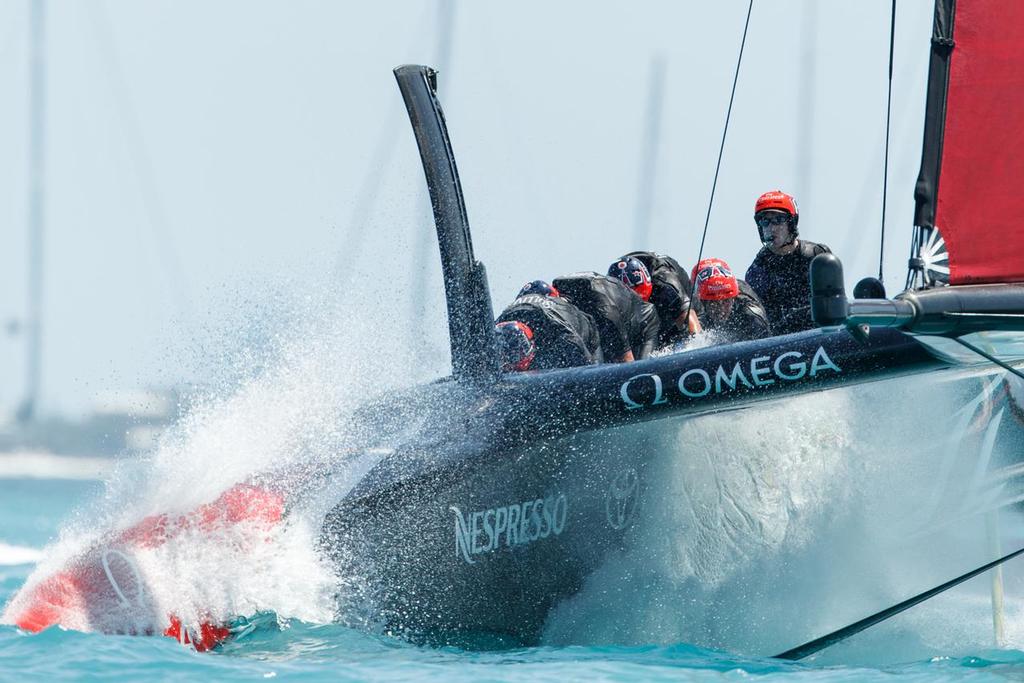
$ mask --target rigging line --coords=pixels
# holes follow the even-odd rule
[[[953,337],[953,340],[982,357],[992,362],[1018,377],[1024,380],[1024,373],[989,353],[958,337]]]
[[[818,638],[774,656],[776,659],[799,660],[846,639],[946,591],[966,581],[1024,553],[1023,547],[951,580],[858,621]]]
[[[887,182],[889,163],[890,130],[892,95],[894,51],[895,20],[896,16],[896,0],[892,0],[891,7],[890,36],[890,46],[888,68],[888,78],[887,101],[884,160],[883,175],[881,229],[879,253],[879,262],[878,279],[884,282],[883,271],[887,193]]]
[[[846,232],[847,240],[840,253],[852,263],[859,261],[862,253],[870,247],[867,240],[861,239],[861,235],[857,229],[857,217],[851,213]],[[920,123],[919,111],[904,107],[902,114],[896,111],[897,116],[903,116],[896,123],[898,128],[897,133],[903,132],[901,137],[910,138],[909,132],[912,127]],[[866,172],[855,206],[866,206],[872,200],[876,179],[872,174]],[[909,60],[904,60],[901,72],[901,82],[909,82],[914,71],[914,64]],[[923,63],[919,73],[922,80],[925,76],[927,71],[927,63]],[[875,162],[874,157],[867,167],[873,166]],[[884,126],[880,123],[879,128],[884,130]],[[904,289],[910,289],[908,284]],[[912,235],[912,245],[914,239]]]
[[[1007,319],[1024,319],[1024,314],[1014,313],[990,313],[968,312],[955,312],[947,311],[942,313],[944,317],[967,318],[974,317],[978,318]]]
[[[701,260],[708,230],[718,178],[722,160],[738,79],[753,6],[753,0],[749,0],[748,8],[740,47],[722,136],[707,211],[697,258],[697,264]],[[695,292],[691,291],[686,317],[688,320],[693,307],[693,297]],[[691,288],[695,287],[695,283],[691,283]]]

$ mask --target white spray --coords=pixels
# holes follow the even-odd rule
[[[376,458],[374,424],[351,419],[354,410],[369,398],[420,378],[446,359],[416,369],[394,363],[397,343],[405,344],[392,319],[373,319],[350,305],[310,298],[289,306],[283,320],[257,322],[260,345],[245,346],[250,340],[236,328],[244,347],[231,353],[230,379],[203,392],[178,425],[163,436],[156,451],[142,460],[122,461],[107,484],[103,497],[77,512],[26,583],[21,600],[40,582],[88,549],[154,515],[186,516],[240,483],[263,479],[284,495],[286,517],[273,528],[247,523],[208,529],[186,528],[165,543],[132,547],[126,558],[119,551],[103,556],[104,567],[125,563],[130,585],[116,586],[118,605],[108,614],[95,614],[67,626],[80,629],[125,632],[159,632],[167,626],[167,615],[177,615],[183,623],[220,622],[235,616],[266,612],[315,623],[331,620],[338,581],[317,550],[317,538],[325,512],[356,482]],[[20,603],[16,595],[3,618],[10,622]]]
[[[629,541],[631,553],[611,556],[578,595],[559,606],[548,620],[544,639],[552,644],[686,642],[758,655],[774,654],[853,621],[988,561],[983,511],[997,504],[986,472],[997,465],[989,426],[1000,414],[991,410],[991,383],[979,377],[919,377],[815,394],[677,423],[666,422],[650,447],[660,450]],[[871,662],[992,647],[992,631],[986,583],[972,591],[946,596],[852,641],[836,654],[843,662],[859,655]],[[1003,512],[1004,530],[1019,523]],[[1010,633],[1020,634],[1022,624],[1011,620]]]

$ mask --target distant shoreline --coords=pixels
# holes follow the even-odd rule
[[[43,451],[25,451],[0,452],[0,479],[51,479],[74,480],[101,480],[106,478],[114,466],[115,458],[108,457],[59,455]]]

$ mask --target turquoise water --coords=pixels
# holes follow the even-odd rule
[[[649,680],[709,680],[784,679],[824,681],[933,680],[1024,680],[1024,652],[1010,649],[941,654],[922,660],[874,667],[836,664],[836,654],[831,665],[786,663],[764,658],[745,658],[686,645],[622,647],[547,647],[491,652],[476,652],[426,648],[329,624],[310,624],[295,620],[279,624],[269,617],[265,626],[213,653],[199,654],[167,638],[114,636],[50,629],[38,635],[27,635],[12,627],[0,625],[0,678],[7,680],[194,679],[201,677],[222,680],[407,680],[415,678],[518,681],[588,679],[618,681]],[[0,555],[0,602],[7,600],[22,584],[34,566],[30,563],[12,564],[9,560],[51,542],[69,515],[84,502],[102,495],[102,484],[94,481],[0,479],[0,544],[7,557]],[[870,660],[870,651],[861,649],[857,660]]]

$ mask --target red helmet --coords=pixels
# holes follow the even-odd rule
[[[536,352],[533,330],[526,324],[519,321],[506,321],[495,324],[495,340],[503,372],[528,370],[533,360]]]
[[[799,215],[798,208],[794,197],[780,190],[773,190],[763,194],[756,200],[754,212],[756,214],[765,210],[777,210],[784,211],[795,217]]]
[[[645,302],[650,299],[653,287],[649,271],[642,261],[633,257],[623,257],[609,266],[607,274],[621,281],[633,290]]]
[[[795,199],[790,195],[779,190],[773,190],[763,194],[756,200],[754,218],[759,237],[764,245],[770,245],[774,239],[772,224],[788,223],[788,236],[787,244],[792,243],[798,236],[799,211]]]
[[[707,258],[701,260],[694,268],[691,274],[691,278],[696,288],[700,299],[706,301],[716,301],[734,298],[739,294],[738,282],[727,263],[723,260],[716,258]]]

